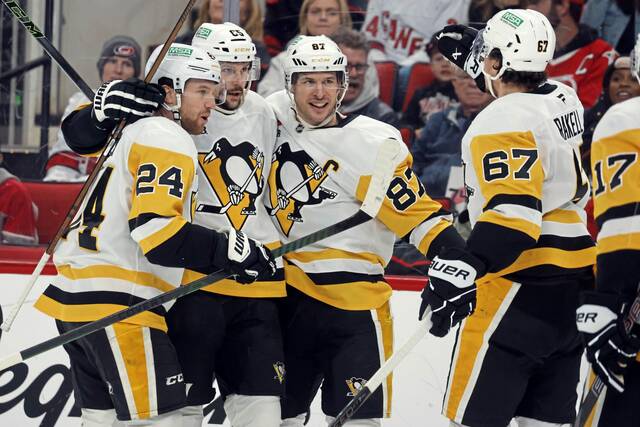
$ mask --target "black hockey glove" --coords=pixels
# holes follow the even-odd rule
[[[472,54],[471,49],[474,41],[478,33],[478,30],[464,25],[447,25],[440,31],[436,35],[438,50],[448,59],[474,79],[479,89],[486,92],[485,81],[482,72],[482,65],[476,57]]]
[[[428,305],[431,307],[432,314],[431,316],[432,326],[430,330],[431,334],[440,337],[445,336],[451,328],[463,320],[474,312],[476,303],[476,289],[475,280],[484,274],[485,268],[484,263],[471,254],[459,248],[444,249],[445,250],[433,259],[428,272],[429,282],[421,294],[422,300],[419,316],[421,320]]]
[[[259,242],[249,238],[245,233],[230,229],[221,234],[227,238],[218,247],[214,255],[214,259],[213,263],[217,266],[226,270],[233,274],[236,281],[243,284],[249,284],[259,279],[267,279],[273,277],[276,271],[276,263],[270,251]]]
[[[165,93],[163,88],[156,84],[147,84],[142,80],[135,78],[131,78],[126,80],[114,80],[103,84],[97,91],[93,101],[93,115],[99,122],[103,122],[107,119],[118,121],[125,118],[128,123],[132,123],[141,118],[150,116],[164,103]]]
[[[577,310],[577,326],[583,337],[586,348],[586,356],[594,371],[608,386],[621,393],[624,391],[624,380],[623,376],[629,364],[633,363],[640,348],[640,338],[633,332],[627,333],[623,322],[625,310],[618,295],[600,292],[589,291],[582,294],[582,304]]]

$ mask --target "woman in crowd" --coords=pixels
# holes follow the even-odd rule
[[[347,2],[346,0],[304,0],[300,9],[299,22],[300,34],[313,36],[324,35],[328,36],[332,34],[340,27],[352,28],[352,23]],[[258,87],[258,93],[264,97],[285,88],[284,70],[283,65],[286,52],[282,52],[272,59],[269,70],[261,81]]]

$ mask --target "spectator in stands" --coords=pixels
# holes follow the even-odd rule
[[[127,36],[119,35],[107,40],[102,47],[97,66],[101,82],[108,82],[114,80],[125,80],[132,77],[138,77],[140,73],[141,49],[135,40]],[[61,130],[58,130],[57,139],[49,148],[49,158],[45,168],[46,170],[45,181],[71,182],[84,182],[95,164],[95,159],[81,156],[75,153],[68,147]],[[77,92],[71,96],[62,118],[74,111],[79,105],[90,102],[82,92]]]
[[[343,27],[350,29],[352,28],[352,24],[346,0],[304,0],[300,9],[299,21],[300,35],[324,35],[329,36],[335,32],[338,28]],[[258,85],[258,93],[264,97],[281,90],[285,88],[284,65],[283,67],[286,50],[272,59],[269,70]]]
[[[452,82],[455,92],[460,104],[436,113],[429,118],[419,138],[415,140],[411,147],[412,154],[414,158],[413,169],[424,184],[431,198],[441,198],[446,196],[449,177],[451,166],[461,166],[461,140],[467,129],[477,114],[491,102],[492,97],[478,89],[473,79],[461,69],[456,68]]]
[[[461,23],[467,23],[467,19],[470,0],[430,0],[427,5],[424,1],[408,0],[369,0],[363,30],[370,40],[372,49],[370,54],[374,61],[390,60],[402,66],[407,66],[420,61],[427,62],[424,46],[434,33],[448,24]]]
[[[468,17],[469,21],[468,25],[475,27],[479,27],[479,24],[483,24],[499,11],[509,8],[519,8],[520,6],[521,0],[471,0],[471,4],[469,7]]]
[[[590,172],[590,151],[593,134],[596,126],[602,117],[611,106],[634,97],[640,96],[640,85],[636,78],[631,74],[631,66],[629,57],[619,57],[608,68],[605,73],[603,81],[603,89],[602,94],[596,105],[585,113],[584,124],[583,145],[581,146],[582,160],[584,170]]]
[[[527,0],[528,8],[536,10],[546,15],[555,30],[557,40],[554,58],[547,67],[547,73],[550,78],[560,81],[574,88],[585,108],[591,108],[596,102],[602,91],[602,80],[607,67],[611,64],[617,55],[612,46],[602,39],[597,37],[596,31],[586,25],[578,24],[581,11],[582,0]]]
[[[253,42],[256,46],[257,55],[260,59],[261,63],[261,70],[263,74],[268,70],[271,57],[264,42],[263,13],[258,0],[239,0],[239,26],[243,28],[251,37]],[[204,23],[220,24],[224,22],[224,0],[204,0],[201,5],[198,11],[198,16],[192,29],[187,33],[176,39],[176,42],[181,43],[190,44],[197,28]]]
[[[266,3],[266,16],[264,24],[265,31],[265,35],[264,39],[271,56],[275,56],[284,50],[284,48],[292,38],[301,33],[299,18],[301,15],[301,6],[302,2],[299,0],[268,0]],[[368,0],[347,0],[348,8],[350,12],[350,18],[359,24],[355,29],[359,29],[364,18]]]
[[[628,55],[633,48],[635,39],[634,35],[640,33],[640,2],[636,1],[622,0],[591,0],[586,2],[583,11],[580,22],[597,30],[599,36],[615,48],[617,52],[623,55]]]
[[[0,152],[0,243],[14,245],[38,245],[38,236],[36,227],[37,213],[37,207],[33,202],[28,190],[20,180],[1,165],[3,158]]]
[[[419,137],[421,130],[426,123],[430,115],[443,110],[449,107],[457,105],[457,98],[451,82],[453,78],[456,67],[452,64],[440,53],[434,35],[426,47],[426,51],[430,58],[431,70],[435,79],[430,85],[416,90],[409,103],[407,109],[402,118],[402,126],[414,128],[416,132],[416,137]]]
[[[348,63],[347,67],[349,74],[349,84],[348,89],[342,101],[341,112],[345,114],[361,114],[385,122],[394,126],[398,126],[398,117],[393,109],[379,99],[379,83],[377,74],[374,66],[368,62],[369,49],[366,35],[357,31],[345,28],[339,28],[331,37],[346,57]]]

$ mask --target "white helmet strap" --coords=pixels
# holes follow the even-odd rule
[[[179,124],[181,124],[181,117],[180,113],[181,103],[181,99],[182,91],[178,89],[179,90],[175,90],[176,96],[176,104],[174,105],[169,105],[165,102],[163,102],[162,106],[167,110],[172,113],[173,117],[173,120]]]

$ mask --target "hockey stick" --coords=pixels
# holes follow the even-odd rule
[[[228,272],[220,270],[185,285],[143,301],[100,319],[84,325],[21,351],[14,353],[0,360],[0,371],[47,351],[78,339],[118,322],[193,292],[230,276]],[[395,167],[394,159],[398,151],[397,141],[391,144],[386,141],[378,151],[376,162],[376,169],[371,179],[367,193],[360,209],[353,215],[339,222],[276,248],[272,251],[273,257],[278,257],[308,245],[364,223],[376,216],[382,204]]]
[[[104,162],[110,155],[121,136],[122,131],[126,124],[126,120],[121,120],[116,128],[111,135],[102,153],[98,159],[94,168],[76,197],[65,218],[51,242],[50,242],[32,274],[27,285],[23,290],[18,300],[15,304],[12,310],[0,327],[3,331],[8,332],[26,299],[47,262],[52,255],[59,240],[66,233],[70,223],[76,215],[89,189],[92,185],[99,173]],[[165,43],[163,48],[144,80],[147,83],[151,80],[169,48],[175,39],[183,23],[186,21],[193,6],[197,0],[189,0],[188,4],[185,8]]]
[[[391,356],[374,374],[363,386],[354,397],[336,417],[329,425],[329,427],[340,427],[344,425],[367,400],[375,391],[385,379],[412,350],[427,334],[432,325],[431,318],[431,310],[428,306],[418,327],[400,349],[394,352]]]
[[[294,194],[298,192],[301,188],[313,179],[314,179],[314,174],[312,174],[299,183],[292,189],[283,196],[287,199]],[[329,160],[323,167],[324,172],[328,172],[329,166],[333,171],[337,170],[337,164],[333,161]],[[279,204],[269,212],[269,215],[274,216],[280,209]]]
[[[204,204],[200,204],[196,209],[196,211],[201,212],[219,214],[224,214],[233,204],[231,200],[223,206],[212,206]],[[251,172],[246,179],[239,191],[242,195],[247,188],[261,163],[257,162],[255,166]]]
[[[62,55],[51,43],[40,29],[35,25],[31,19],[16,1],[12,1],[2,0],[4,4],[9,10],[18,20],[24,27],[36,40],[50,57],[55,61],[71,80],[83,93],[88,99],[93,99],[94,92]]]
[[[601,394],[606,386],[606,383],[597,375],[594,382],[591,386],[578,411],[574,427],[584,427],[592,412]],[[626,333],[630,332],[634,324],[640,320],[640,293],[635,299],[624,321],[624,326]]]

